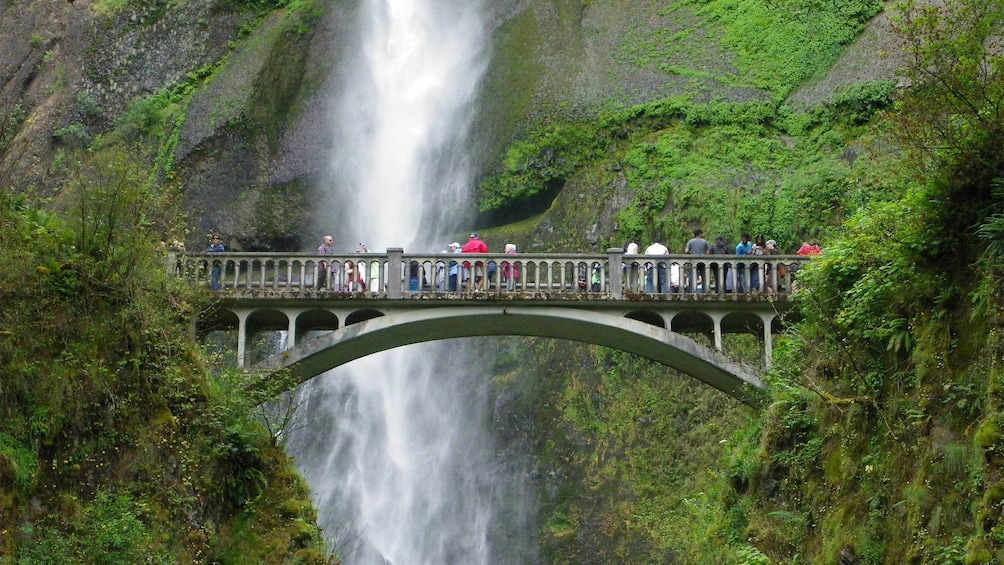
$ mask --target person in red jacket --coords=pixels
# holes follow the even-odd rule
[[[821,249],[818,244],[814,243],[803,242],[800,248],[796,252],[797,255],[808,255],[810,256],[821,255]]]
[[[477,233],[472,233],[468,241],[461,249],[461,253],[489,253],[487,245],[479,239]],[[484,263],[481,261],[476,261],[473,267],[472,278],[474,282],[474,290],[484,290]],[[465,268],[470,268],[470,263],[465,263]]]

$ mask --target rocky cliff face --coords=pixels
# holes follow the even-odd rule
[[[172,102],[184,109],[184,119],[173,122],[148,151],[172,152],[170,173],[182,186],[194,234],[217,229],[231,235],[231,244],[241,249],[296,248],[300,234],[310,225],[309,203],[326,177],[330,146],[328,96],[338,85],[340,45],[352,40],[353,7],[343,2],[318,0],[264,14],[231,0],[129,2],[117,9],[114,2],[42,0],[0,3],[0,77],[3,99],[21,118],[17,144],[23,151],[8,152],[6,167],[18,156],[19,189],[57,194],[68,151],[87,146],[123,125],[123,119],[136,101],[174,91]],[[628,105],[677,93],[740,99],[765,95],[752,89],[728,87],[710,78],[694,79],[667,72],[666,65],[643,64],[631,56],[631,45],[658,29],[685,29],[691,16],[685,9],[661,16],[656,2],[596,2],[583,5],[577,0],[524,0],[492,3],[489,21],[494,28],[493,61],[482,101],[477,135],[482,167],[491,167],[511,138],[527,125],[554,115],[588,116],[607,103]],[[696,37],[706,59],[727,66],[727,58]],[[680,64],[693,62],[687,50],[676,53]],[[160,124],[148,124],[147,138]]]
[[[110,143],[109,135],[148,154],[158,175],[177,182],[184,192],[195,248],[205,232],[219,230],[229,235],[233,249],[297,249],[315,221],[310,204],[329,181],[328,164],[331,148],[329,95],[340,85],[339,53],[353,40],[354,6],[338,0],[297,1],[295,8],[253,8],[238,0],[206,0],[137,2],[40,0],[33,2],[7,0],[0,5],[0,101],[17,122],[18,134],[2,165],[18,170],[16,188],[56,196],[74,150]],[[686,95],[697,101],[769,99],[769,93],[736,82],[732,56],[690,5],[668,10],[658,1],[508,0],[490,3],[488,23],[492,28],[492,61],[479,106],[474,147],[481,172],[491,171],[510,142],[529,126],[550,120],[590,118],[603,108],[622,107],[675,95]],[[880,18],[834,67],[830,76],[800,89],[792,97],[800,103],[817,104],[842,83],[893,75],[896,57],[887,57],[875,65],[862,65],[860,53],[896,51],[882,46],[886,23]],[[600,186],[616,189],[616,175],[600,180]],[[606,217],[623,197],[608,203]]]

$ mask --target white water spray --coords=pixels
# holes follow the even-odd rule
[[[413,346],[368,357],[331,372],[305,386],[301,410],[311,421],[295,434],[290,446],[317,499],[322,527],[349,565],[466,565],[525,562],[532,540],[519,477],[513,477],[492,447],[488,388],[467,355],[454,343]],[[462,227],[463,209],[471,181],[465,152],[472,107],[486,62],[481,0],[360,0],[361,47],[343,78],[345,89],[336,96],[337,118],[333,163],[334,191],[330,216],[338,221],[320,228],[336,235],[336,250],[351,251],[359,240],[374,251],[401,246],[407,251],[435,251],[445,246],[444,237]],[[523,529],[527,544],[513,540],[511,532]],[[506,543],[491,543],[501,535]]]
[[[465,146],[471,120],[472,106],[486,63],[481,1],[477,0],[361,0],[359,28],[362,34],[360,52],[347,65],[347,72],[338,101],[333,169],[339,194],[333,201],[339,203],[337,232],[344,235],[347,247],[355,245],[352,239],[364,238],[372,251],[401,246],[444,246],[436,239],[454,231],[463,221],[463,205],[471,189]]]

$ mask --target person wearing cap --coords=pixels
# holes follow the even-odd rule
[[[461,253],[488,253],[489,249],[485,243],[479,239],[477,233],[471,233],[469,240],[461,249]],[[473,271],[474,290],[484,290],[484,263],[478,260],[474,265]],[[465,268],[470,268],[469,263],[465,263]]]
[[[458,283],[459,265],[457,261],[449,261],[449,274],[448,291],[458,291]],[[459,243],[453,241],[448,248],[448,252],[452,254],[457,254],[461,253],[461,247]]]

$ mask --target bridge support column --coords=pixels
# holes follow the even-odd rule
[[[772,365],[772,323],[776,315],[772,313],[768,314],[760,313],[760,316],[763,322],[763,336],[764,352],[765,368],[770,369]]]
[[[238,318],[237,356],[236,360],[238,368],[247,368],[247,321],[250,311],[242,310],[237,310],[234,312]]]
[[[286,312],[288,320],[287,334],[283,350],[288,350],[295,346],[298,340],[296,328],[297,318],[301,311],[288,311]]]
[[[717,351],[721,352],[723,347],[722,340],[722,319],[724,318],[724,314],[719,312],[709,312],[708,315],[712,318],[713,324],[713,332],[714,346]]]

